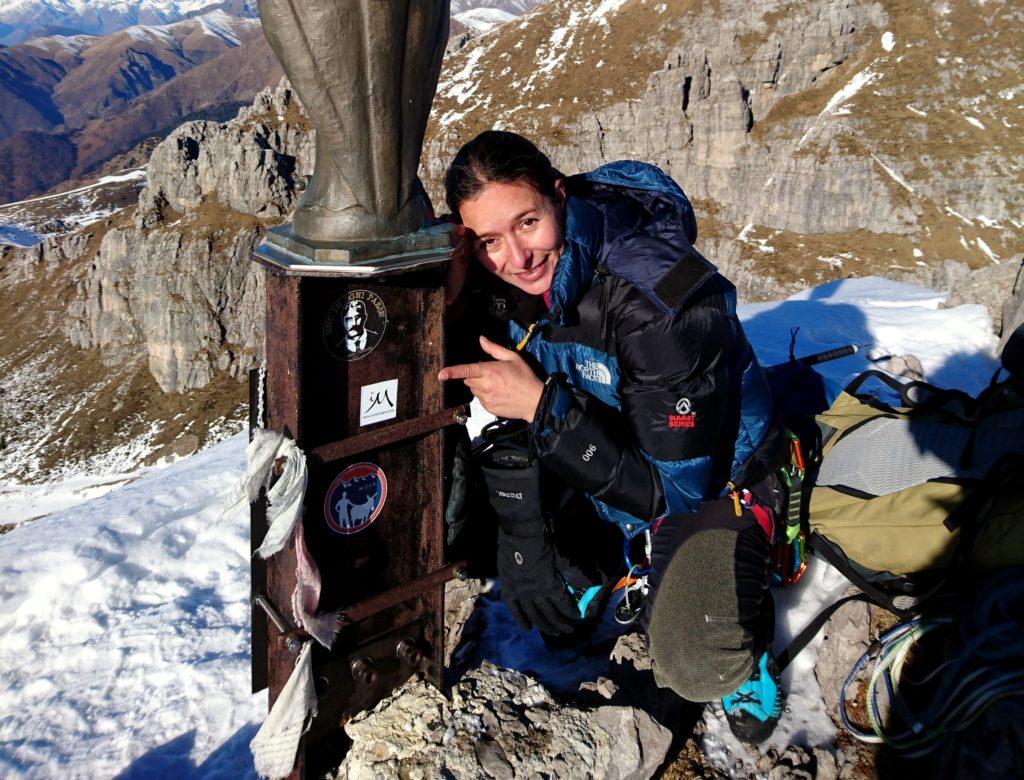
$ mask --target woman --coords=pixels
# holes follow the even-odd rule
[[[650,531],[647,603],[641,616],[658,682],[693,702],[722,699],[731,727],[742,740],[760,742],[770,734],[782,708],[770,653],[774,612],[767,584],[772,529],[769,513],[782,505],[777,473],[786,446],[765,379],[735,315],[735,289],[691,246],[697,235],[693,211],[681,189],[659,169],[637,162],[621,162],[565,179],[532,143],[512,133],[487,131],[461,148],[444,178],[448,205],[464,236],[453,265],[448,294],[472,306],[484,304],[507,325],[506,346],[481,336],[481,348],[494,360],[443,368],[440,380],[462,379],[488,412],[527,424],[528,455],[492,461],[487,482],[499,521],[498,568],[504,598],[522,625],[535,624],[549,635],[574,628],[596,589],[581,583],[551,540],[568,518],[557,508],[536,508],[544,500],[534,484],[542,473],[588,496],[600,517],[618,526],[628,541]],[[472,288],[474,260],[498,284],[483,292]]]

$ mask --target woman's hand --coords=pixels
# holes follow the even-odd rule
[[[468,273],[471,256],[471,249],[466,227],[457,223],[452,226],[453,249],[451,258],[446,269],[445,296],[446,306],[451,306],[458,298],[462,290]]]
[[[462,379],[488,412],[499,417],[532,421],[543,392],[543,383],[518,353],[500,346],[481,336],[480,343],[483,350],[496,360],[488,362],[458,365],[445,368],[439,372],[438,377],[441,381]]]

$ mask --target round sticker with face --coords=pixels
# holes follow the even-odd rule
[[[380,297],[368,290],[351,290],[347,296],[336,301],[328,311],[323,330],[324,342],[329,352],[337,359],[348,361],[358,360],[366,356],[380,343],[388,322],[386,308]]]
[[[380,513],[387,499],[387,480],[383,471],[375,464],[363,462],[349,466],[335,479],[327,493],[324,506],[325,519],[329,527],[334,531],[341,534],[353,534],[363,530],[373,523]]]

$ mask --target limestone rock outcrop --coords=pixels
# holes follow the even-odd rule
[[[139,202],[149,204],[162,198],[174,211],[187,212],[211,200],[237,212],[264,218],[283,218],[290,212],[296,198],[297,178],[311,171],[314,137],[301,127],[285,122],[288,111],[295,111],[295,99],[286,85],[259,94],[251,107],[243,109],[235,120],[227,123],[196,121],[182,124],[154,149],[147,168],[148,185]]]
[[[374,708],[355,717],[345,727],[353,742],[336,778],[440,777],[467,778],[562,777],[598,777],[619,780],[636,780],[652,776],[665,758],[672,739],[670,732],[641,710],[632,707],[607,705],[588,710],[557,703],[541,685],[526,675],[485,662],[453,687],[450,700],[426,682],[411,680]]]
[[[1020,258],[1013,286],[1003,305],[1000,350],[1004,347],[1012,334],[1024,324],[1024,258]]]
[[[148,183],[140,194],[130,225],[112,227],[104,236],[89,270],[78,280],[76,297],[68,309],[66,332],[74,346],[100,349],[106,362],[114,365],[142,353],[162,391],[179,392],[205,386],[219,370],[240,378],[260,361],[263,347],[263,273],[252,263],[251,252],[263,237],[267,225],[282,220],[294,205],[303,176],[311,172],[314,140],[286,82],[260,93],[252,106],[242,110],[234,121],[220,124],[206,121],[184,123],[154,149],[148,168]]]
[[[81,259],[85,254],[93,235],[92,231],[87,230],[50,235],[37,245],[28,248],[0,247],[0,275],[5,283],[14,283],[26,279],[35,268],[42,267],[51,270]]]
[[[258,363],[262,348],[262,303],[263,275],[251,260],[251,252],[263,235],[256,225],[233,230],[226,228],[208,233],[189,233],[170,228],[143,230],[135,228],[112,229],[105,235],[89,273],[79,282],[78,297],[69,307],[67,333],[75,347],[100,349],[106,362],[118,365],[141,351],[148,359],[149,369],[165,393],[203,387],[210,382],[216,369],[239,377]]]

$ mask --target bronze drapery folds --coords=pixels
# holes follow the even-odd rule
[[[293,233],[300,240],[322,242],[387,238],[413,232],[427,225],[431,206],[417,175],[424,134],[441,67],[449,26],[449,0],[258,0],[264,32],[317,132],[315,172],[295,211]]]

